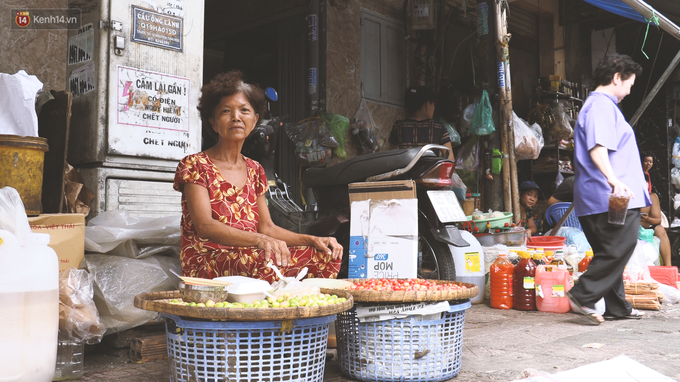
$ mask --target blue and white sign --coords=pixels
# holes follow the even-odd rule
[[[133,16],[131,41],[150,45],[162,48],[183,52],[183,18],[159,13],[154,11],[132,5]]]

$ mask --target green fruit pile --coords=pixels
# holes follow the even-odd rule
[[[292,297],[287,293],[282,297],[269,297],[260,301],[255,301],[251,303],[247,303],[237,302],[238,303],[222,302],[216,303],[210,300],[205,303],[184,302],[178,299],[169,300],[169,304],[177,305],[203,307],[226,308],[277,308],[300,307],[312,307],[332,305],[345,302],[347,299],[343,297],[341,298],[336,295],[322,294],[317,294]]]

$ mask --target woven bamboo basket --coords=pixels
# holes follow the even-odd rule
[[[451,301],[469,299],[476,297],[479,292],[478,286],[474,284],[443,280],[428,280],[441,284],[455,284],[465,286],[467,289],[457,290],[419,291],[364,291],[341,289],[325,288],[321,288],[321,293],[334,294],[338,295],[343,292],[347,293],[353,296],[355,302],[401,302],[405,303],[409,302],[442,301]],[[348,279],[349,282],[364,281],[366,279]]]
[[[346,311],[352,308],[354,304],[353,296],[345,291],[340,290],[333,293],[340,297],[346,297],[347,301],[337,304],[314,307],[264,308],[225,308],[186,306],[169,303],[173,299],[181,299],[180,291],[171,291],[148,293],[137,295],[134,300],[134,306],[140,309],[181,316],[202,319],[237,321],[275,321],[319,317],[335,314]]]

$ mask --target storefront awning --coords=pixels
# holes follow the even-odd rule
[[[637,21],[646,22],[645,18],[638,12],[620,0],[583,0],[589,3],[602,9],[615,14],[621,16]]]
[[[610,12],[636,21],[657,25],[676,39],[680,40],[680,28],[665,16],[644,1],[640,0],[583,0],[593,5]]]

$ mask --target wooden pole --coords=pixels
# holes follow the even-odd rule
[[[504,152],[503,161],[503,178],[505,209],[514,213],[515,222],[519,222],[520,216],[519,194],[517,176],[517,170],[514,149],[514,136],[510,68],[508,44],[511,37],[507,32],[507,11],[506,7],[508,3],[501,0],[495,0],[496,40],[496,55],[498,70],[498,81],[500,104],[499,116],[500,121],[501,143]]]

